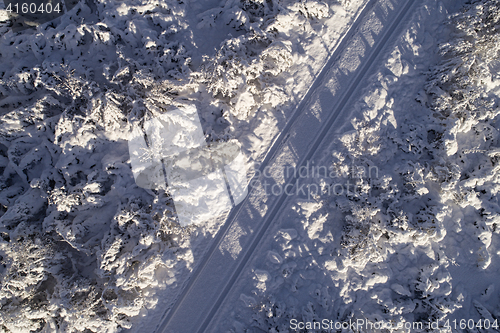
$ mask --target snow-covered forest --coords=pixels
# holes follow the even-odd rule
[[[0,173],[1,254],[0,330],[6,332],[114,332],[131,327],[131,320],[155,307],[158,290],[178,286],[179,274],[191,270],[193,241],[217,231],[217,226],[193,226],[181,229],[176,220],[173,204],[168,192],[143,190],[135,184],[130,167],[127,144],[130,129],[135,124],[141,124],[171,106],[193,103],[198,106],[207,142],[232,139],[250,124],[257,110],[269,110],[269,117],[254,122],[269,121],[296,97],[291,65],[315,58],[296,51],[318,42],[319,37],[308,43],[307,39],[328,33],[333,41],[341,31],[328,31],[321,20],[332,15],[333,9],[321,2],[229,0],[204,4],[194,1],[82,1],[60,18],[26,30],[12,32],[4,10],[0,27]],[[334,3],[335,12],[348,20],[358,4]],[[313,74],[296,65],[295,72],[307,85]],[[316,70],[328,53],[325,49],[316,65],[309,67]]]
[[[82,0],[59,18],[25,30],[12,31],[4,11],[0,17],[0,75],[0,332],[117,332],[135,327],[164,298],[173,297],[194,266],[194,254],[204,239],[213,237],[223,222],[180,227],[168,189],[146,190],[137,186],[132,175],[127,142],[131,129],[174,107],[196,104],[207,143],[240,139],[251,164],[259,161],[293,108],[304,95],[331,50],[364,1],[225,0],[221,1],[137,0],[126,2],[110,0]],[[352,110],[352,117],[340,135],[331,138],[331,150],[322,162],[337,171],[338,179],[316,179],[322,185],[350,180],[358,190],[341,196],[319,195],[312,200],[296,203],[269,243],[256,257],[246,285],[225,324],[224,332],[249,332],[256,327],[265,332],[290,332],[290,320],[309,321],[325,318],[342,321],[361,318],[377,321],[410,322],[468,318],[500,320],[500,299],[498,286],[500,210],[497,194],[500,187],[500,73],[500,0],[474,0],[449,13],[438,1],[425,0],[385,61],[385,67],[374,75]],[[352,171],[358,168],[377,167],[377,177]],[[453,332],[442,327],[435,332]]]

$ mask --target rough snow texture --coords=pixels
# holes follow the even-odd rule
[[[0,247],[0,332],[115,332],[129,327],[157,305],[159,290],[166,290],[161,299],[165,302],[174,295],[192,268],[196,246],[217,232],[218,224],[181,228],[177,221],[173,204],[167,190],[149,191],[136,186],[130,167],[127,142],[133,124],[141,125],[172,107],[190,103],[197,105],[207,141],[226,141],[247,132],[244,148],[252,161],[264,154],[295,103],[303,96],[335,42],[362,2],[357,1],[328,4],[318,1],[208,1],[81,1],[57,20],[20,32],[12,32],[5,21],[5,11],[0,11]]]
[[[245,273],[226,302],[226,307],[213,327],[221,331],[244,332],[257,328],[265,332],[292,332],[289,321],[310,322],[326,319],[340,322],[361,319],[373,322],[404,323],[454,320],[500,319],[500,296],[498,292],[500,210],[498,203],[499,83],[498,68],[500,5],[499,1],[476,1],[448,18],[443,4],[426,0],[416,12],[407,30],[403,32],[392,52],[388,52],[386,65],[376,73],[354,107],[351,124],[342,127],[338,136],[332,136],[331,154],[316,161],[316,165],[329,165],[337,176],[333,178],[316,177],[310,181],[323,187],[324,193],[311,200],[294,198],[250,262]],[[342,184],[351,183],[350,193],[327,195],[328,185]],[[434,330],[426,325],[422,331],[449,332],[453,330],[442,326]],[[407,331],[387,329],[388,333]]]

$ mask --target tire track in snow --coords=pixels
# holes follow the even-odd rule
[[[307,155],[303,158],[297,168],[304,166],[316,152],[326,135],[353,95],[357,91],[362,79],[366,76],[373,65],[393,34],[401,23],[416,0],[409,0],[398,14],[396,19],[384,34],[381,40],[372,53],[366,61],[357,72],[354,80],[350,85],[347,91],[342,97],[341,101],[337,105],[327,121],[322,127],[320,133],[315,140]],[[265,222],[254,238],[252,243],[235,270],[216,301],[208,315],[197,332],[202,333],[207,329],[219,308],[249,260],[274,219],[281,209],[288,195],[282,194],[270,213],[267,217]],[[295,174],[286,184],[294,184],[298,178]]]
[[[239,253],[244,252],[236,261],[228,265],[222,262],[218,251],[225,239],[233,234],[245,235],[244,230],[237,224],[237,219],[252,196],[255,187],[240,205],[231,211],[228,217],[228,221],[223,225],[205,255],[195,269],[183,290],[171,309],[167,312],[155,331],[165,333],[203,332],[208,326],[272,222],[280,210],[286,198],[285,194],[281,195],[277,200],[270,202],[270,210],[266,214],[264,223],[260,223],[255,230],[251,231],[250,240],[246,240],[247,249],[241,248]],[[310,88],[279,135],[274,142],[259,169],[261,173],[276,159],[290,137],[291,132],[300,116],[306,112],[306,107],[310,106],[311,99],[324,84],[332,68],[337,64],[359,30],[367,16],[381,0],[369,0],[357,16],[349,29],[338,43],[333,53],[323,67]],[[371,53],[368,57],[354,72],[348,88],[340,98],[340,102],[333,108],[326,121],[321,122],[321,127],[314,133],[317,133],[307,153],[295,167],[303,166],[314,154],[322,142],[329,129],[344,109],[351,98],[381,52],[415,1],[410,0],[403,5],[398,13],[391,13],[396,18],[377,40],[371,49]],[[232,272],[225,272],[228,279],[224,282],[224,275],[213,274],[224,270],[224,266],[237,266]],[[285,184],[295,184],[296,176],[288,180]],[[200,312],[200,306],[206,310]],[[215,288],[222,284],[222,288]]]

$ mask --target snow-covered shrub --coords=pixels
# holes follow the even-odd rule
[[[228,0],[223,8],[212,9],[200,16],[202,25],[212,26],[218,17],[224,12],[226,24],[232,25],[236,28],[248,31],[245,35],[228,39],[222,44],[214,57],[206,57],[202,67],[202,77],[210,92],[224,103],[230,114],[241,120],[249,118],[257,110],[263,106],[273,108],[286,104],[289,100],[283,86],[288,77],[287,71],[293,65],[292,50],[292,43],[278,38],[279,33],[286,33],[295,26],[303,26],[327,17],[331,14],[329,6],[325,3],[317,1],[278,1]]]
[[[253,315],[253,326],[257,327],[267,332],[274,332],[276,333],[289,331],[290,324],[290,320],[296,317],[296,311],[293,304],[276,301],[273,297],[266,302],[256,305],[256,310]]]
[[[338,0],[338,1],[342,6],[347,7],[351,4],[351,0]]]
[[[211,93],[222,98],[228,98],[231,111],[238,118],[245,119],[250,115],[251,111],[256,110],[261,103],[271,103],[273,107],[284,102],[285,97],[276,84],[272,83],[271,79],[287,70],[292,64],[290,46],[280,42],[274,42],[266,36],[255,35],[251,37],[244,36],[228,40],[218,52],[216,56],[205,65],[204,72],[207,85]]]

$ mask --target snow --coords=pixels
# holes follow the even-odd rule
[[[268,152],[364,1],[164,1],[81,1],[59,18],[22,31],[11,31],[5,10],[0,9],[0,332],[84,332],[153,331],[188,279],[225,219],[227,210],[247,197],[246,184]],[[420,2],[404,30],[378,63],[352,107],[346,121],[333,128],[322,153],[314,156],[315,165],[331,166],[337,177],[309,177],[307,181],[324,189],[349,180],[356,191],[291,197],[212,321],[212,331],[241,332],[254,329],[269,332],[290,332],[290,320],[309,321],[325,318],[341,321],[361,319],[401,322],[472,319],[495,320],[500,316],[498,279],[499,267],[498,147],[499,123],[498,0],[473,2],[427,0]],[[206,177],[206,183],[183,181],[180,189],[166,186],[158,152],[183,153],[186,149],[238,142],[239,154],[220,172]],[[384,26],[379,15],[372,15],[338,62],[345,76],[358,70],[369,47],[373,46]],[[235,259],[243,252],[242,237],[251,233],[243,225],[234,224],[220,250]],[[291,166],[304,147],[286,147],[279,159]],[[270,207],[256,198],[252,216],[263,219]],[[317,124],[323,121],[325,105],[318,101],[311,112]],[[332,95],[341,89],[339,80],[327,82]],[[148,162],[134,154],[154,148]],[[270,170],[277,184],[285,183],[279,170]],[[172,111],[188,107],[189,120]],[[383,11],[393,10],[394,2],[381,1]],[[155,134],[153,130],[170,126],[170,131]],[[305,120],[301,130],[314,131]],[[355,168],[376,173],[354,173]]]
[[[0,131],[2,184],[1,198],[2,258],[2,330],[14,331],[45,326],[45,330],[80,331],[87,330],[112,332],[132,327],[161,302],[158,312],[175,296],[205,245],[217,231],[223,220],[207,221],[198,226],[183,228],[179,224],[172,197],[162,189],[146,190],[137,186],[130,164],[128,140],[134,124],[161,116],[164,106],[196,105],[207,143],[239,139],[245,156],[253,163],[263,156],[298,101],[302,97],[359,5],[359,0],[349,8],[310,1],[298,7],[293,2],[215,1],[202,3],[193,1],[143,2],[90,1],[80,3],[56,20],[41,24],[37,28],[13,32],[6,23],[1,25],[0,67],[1,119]],[[44,264],[31,273],[35,266],[25,266],[26,276],[17,274],[17,254],[41,259]],[[240,170],[245,161],[241,155],[225,171]],[[234,185],[242,183],[242,174],[233,172]],[[34,301],[41,310],[28,315]],[[40,238],[45,242],[34,249],[31,244]],[[236,203],[246,194],[239,190],[240,198],[232,197]],[[8,289],[11,284],[18,286],[19,292]]]
[[[420,5],[408,26],[371,80],[353,108],[351,124],[332,135],[329,155],[313,162],[317,165],[332,165],[341,179],[314,179],[309,181],[344,183],[346,178],[353,178],[359,189],[346,196],[324,194],[315,200],[293,197],[252,258],[212,323],[211,331],[242,332],[256,328],[266,332],[292,332],[291,319],[306,323],[325,319],[341,322],[358,319],[398,323],[425,322],[468,319],[493,321],[499,313],[498,295],[490,296],[498,275],[498,231],[494,225],[497,210],[495,185],[493,166],[482,158],[495,152],[496,122],[498,103],[494,86],[479,85],[477,76],[490,75],[486,67],[476,71],[466,57],[480,57],[460,50],[460,32],[450,41],[450,30],[483,19],[475,10],[482,11],[484,7],[471,5],[469,11],[454,15],[446,25],[447,13],[443,4],[427,1]],[[251,295],[257,303],[250,309],[233,307],[239,294]],[[482,96],[477,110],[463,116],[463,103],[476,104],[475,96]],[[268,271],[268,279],[281,282],[263,286],[255,273],[262,270]],[[377,177],[350,173],[357,167],[368,171],[370,166],[377,166]],[[449,95],[456,94],[462,88],[471,97],[456,105]],[[283,229],[294,230],[298,236],[291,241],[281,236]],[[477,43],[497,44],[484,35]],[[446,44],[440,41],[449,41],[442,54],[436,46]],[[468,52],[477,53],[482,48],[471,45]],[[286,258],[277,266],[276,256]],[[450,328],[440,327],[440,332],[451,332]],[[447,113],[439,118],[436,109]],[[441,68],[443,63],[458,66]],[[496,8],[496,2],[491,2],[488,8]],[[449,3],[450,12],[457,4]],[[448,131],[448,136],[435,134]]]

